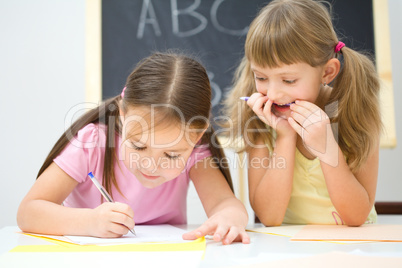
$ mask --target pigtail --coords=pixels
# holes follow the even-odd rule
[[[234,194],[234,189],[232,180],[228,164],[228,161],[224,161],[225,159],[225,155],[224,151],[217,138],[217,136],[215,131],[212,126],[210,129],[205,132],[202,138],[201,143],[204,144],[208,144],[213,158],[214,160],[213,162],[217,164],[220,170],[224,176],[232,191]]]
[[[106,142],[104,162],[103,175],[103,183],[106,191],[112,195],[112,185],[114,185],[117,191],[123,196],[123,195],[117,183],[115,174],[114,165],[115,162],[119,163],[118,158],[116,152],[116,143],[115,145],[116,137],[116,133],[121,133],[122,126],[119,117],[119,108],[118,101],[122,98],[119,96],[110,100],[105,103],[104,112],[100,114],[104,115],[103,119],[102,117],[103,122],[107,127]]]
[[[223,103],[224,104],[225,114],[229,115],[228,120],[223,122],[222,127],[230,132],[227,135],[231,136],[231,134],[235,137],[243,137],[244,132],[245,128],[245,120],[251,117],[253,113],[251,109],[247,105],[245,102],[240,100],[240,97],[246,96],[250,96],[255,91],[255,87],[252,79],[252,74],[250,69],[249,62],[245,56],[241,62],[235,73],[234,80],[234,84],[233,88],[226,98]],[[233,146],[238,143],[236,140],[232,140]],[[241,152],[244,148],[240,148]]]
[[[379,104],[379,81],[374,64],[367,56],[357,52],[350,48],[342,47],[343,62],[343,66],[340,72],[334,81],[333,88],[329,102],[334,103],[338,102],[337,108],[332,123],[337,123],[338,139],[338,144],[346,157],[348,164],[352,171],[357,171],[366,160],[374,148],[378,145],[380,132],[382,127]]]
[[[121,132],[121,124],[117,117],[119,116],[118,101],[122,98],[119,96],[106,100],[104,103],[97,107],[92,109],[83,115],[68,128],[62,135],[51,150],[44,162],[37,175],[37,178],[48,168],[53,161],[64,149],[68,145],[70,141],[78,132],[82,128],[91,123],[102,123],[107,126],[106,141],[106,147],[104,164],[103,183],[107,191],[111,193],[112,183],[120,193],[120,191],[116,182],[114,171],[114,162],[117,158],[115,150],[115,134]]]

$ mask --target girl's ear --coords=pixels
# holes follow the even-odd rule
[[[123,120],[125,115],[125,114],[122,108],[122,100],[120,100],[119,103],[119,115]]]
[[[333,81],[333,80],[338,74],[340,70],[341,65],[339,60],[336,58],[332,58],[325,64],[323,72],[322,81],[323,84],[328,84]]]
[[[119,116],[124,118],[125,115],[122,109],[120,107],[119,109]]]
[[[119,106],[119,114],[118,118],[123,126],[125,119],[125,113],[122,108],[122,101],[120,101]]]

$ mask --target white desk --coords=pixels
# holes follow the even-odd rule
[[[7,252],[18,245],[47,244],[48,242],[17,233],[18,227],[10,227],[0,229],[0,267],[4,268],[13,267],[87,267],[108,267],[157,267],[178,267],[224,267],[240,265],[248,265],[282,259],[289,259],[333,252],[342,252],[361,255],[396,257],[402,258],[402,243],[394,242],[363,243],[351,244],[340,244],[324,242],[296,242],[287,237],[250,232],[251,244],[245,245],[238,243],[227,246],[222,245],[213,241],[208,241],[203,260],[197,252],[193,257],[189,252],[185,257],[179,252],[160,252],[156,253],[140,252],[115,252],[39,253],[13,253]],[[402,224],[402,216],[379,216],[378,224]],[[395,267],[402,267],[402,263],[395,263]],[[196,226],[189,226],[185,229],[192,229]]]

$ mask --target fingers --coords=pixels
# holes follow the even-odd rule
[[[303,127],[303,128],[307,128],[307,127],[316,123],[319,123],[327,121],[329,119],[325,112],[320,109],[319,107],[312,103],[305,101],[296,101],[296,103],[291,105],[290,108],[292,111],[291,117]]]
[[[258,115],[262,115],[265,103],[267,102],[268,98],[268,97],[263,95],[259,93],[253,93],[250,98],[247,102],[247,103],[252,110]]]
[[[134,217],[134,213],[131,208],[131,207],[126,204],[117,202],[115,203],[114,204],[113,209],[114,213],[112,218],[111,219],[113,222],[124,226],[126,230],[123,234],[127,234],[128,231],[134,228],[135,224],[133,217]]]
[[[203,225],[196,229],[190,232],[183,234],[183,239],[188,240],[193,240],[206,235],[212,235],[212,239],[217,242],[222,242],[222,244],[227,245],[231,244],[233,242],[241,242],[245,244],[250,243],[250,239],[247,233],[244,228],[240,228],[235,226],[230,227],[228,226],[215,226],[204,223]]]
[[[268,99],[268,97],[263,95],[259,93],[253,93],[247,103],[249,106],[260,119],[265,123],[269,125],[271,125],[271,121],[272,113],[271,114],[272,101]]]
[[[248,244],[250,243],[250,239],[244,228],[240,229],[238,227],[232,226],[227,230],[223,229],[221,230],[217,230],[218,236],[222,235],[222,233],[226,233],[226,235],[223,235],[223,239],[217,241],[222,241],[222,244],[227,245],[231,244],[233,242],[241,242],[244,244]],[[216,242],[215,237],[216,233],[215,232],[214,239]]]
[[[302,136],[302,132],[303,130],[301,126],[302,125],[299,125],[291,116],[290,118],[289,116],[288,121],[292,128],[296,131],[299,136]]]
[[[290,117],[289,118],[293,119],[293,121],[298,125],[296,126],[302,127],[302,128],[307,130],[307,127],[314,123],[312,123],[309,118],[309,117],[306,118],[305,116],[301,114],[296,112],[292,112]],[[290,120],[289,123],[291,122]]]
[[[337,144],[331,128],[331,123],[328,116],[321,108],[314,104],[306,101],[296,101],[296,103],[290,106],[291,112],[291,116],[287,119],[292,128],[296,131],[303,141],[304,147],[309,150],[309,152],[315,156],[320,158],[320,160],[325,162],[328,158],[332,159],[330,151],[337,155],[337,150],[333,150],[330,148],[337,148]],[[338,159],[336,156],[334,159]]]
[[[134,213],[130,207],[126,204],[117,202],[115,203],[106,202],[101,205],[96,209],[98,214],[98,221],[103,222],[100,232],[97,236],[104,237],[119,237],[128,233],[132,229],[134,228],[135,223],[133,219]]]
[[[188,240],[193,240],[207,235],[211,235],[215,232],[213,232],[216,227],[207,222],[205,223],[196,229],[190,232],[183,234],[183,239]]]
[[[222,241],[223,244],[229,244],[237,237],[232,238],[227,236],[228,232],[228,227],[218,226],[213,236],[213,240],[217,242]]]
[[[134,213],[130,206],[126,204],[118,202],[116,202],[111,204],[114,204],[113,207],[116,212],[119,212],[124,214],[131,218],[135,217],[134,216]]]
[[[198,238],[203,237],[202,233],[197,229],[190,232],[186,233],[185,232],[182,236],[183,239],[186,240],[194,240]]]
[[[122,224],[114,222],[113,221],[108,230],[110,233],[112,237],[121,237],[122,235],[126,235],[129,231],[128,227]]]
[[[250,244],[250,238],[246,231],[244,229],[244,231],[240,233],[238,237],[239,241],[240,241],[244,244]]]
[[[260,93],[253,93],[248,100],[247,103],[250,107],[254,106],[255,102],[260,98],[265,96],[264,95]]]

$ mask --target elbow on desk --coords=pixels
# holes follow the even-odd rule
[[[274,226],[278,226],[282,225],[284,217],[276,217],[271,214],[272,215],[258,215],[254,209],[255,217],[255,223],[261,223],[265,226],[269,227]]]
[[[365,222],[365,220],[361,221],[363,220],[356,220],[352,221],[346,221],[346,225],[350,227],[358,227],[364,224]]]
[[[268,223],[264,223],[262,224],[266,227],[273,227],[280,226],[283,224],[281,223],[276,223],[278,222],[272,223],[266,222]]]
[[[26,227],[24,223],[25,222],[23,218],[22,213],[20,211],[20,207],[17,212],[16,219],[17,224],[19,228],[23,231],[26,231]]]
[[[274,226],[281,226],[285,215],[277,215],[276,213],[272,213],[268,212],[264,209],[259,209],[255,204],[251,198],[250,200],[250,204],[255,214],[255,223],[261,223],[265,226],[269,227]]]
[[[22,205],[20,205],[18,209],[16,217],[16,221],[18,226],[21,230],[22,231],[26,232],[30,232],[30,226],[29,221],[27,217],[27,213],[24,213],[24,206]]]
[[[264,226],[268,227],[281,226],[283,221],[283,219],[264,218],[259,218],[257,215],[257,221],[261,222]]]
[[[345,216],[344,220],[345,224],[350,227],[358,227],[362,225],[366,222],[367,218],[367,215],[363,217],[359,217],[347,218]]]

